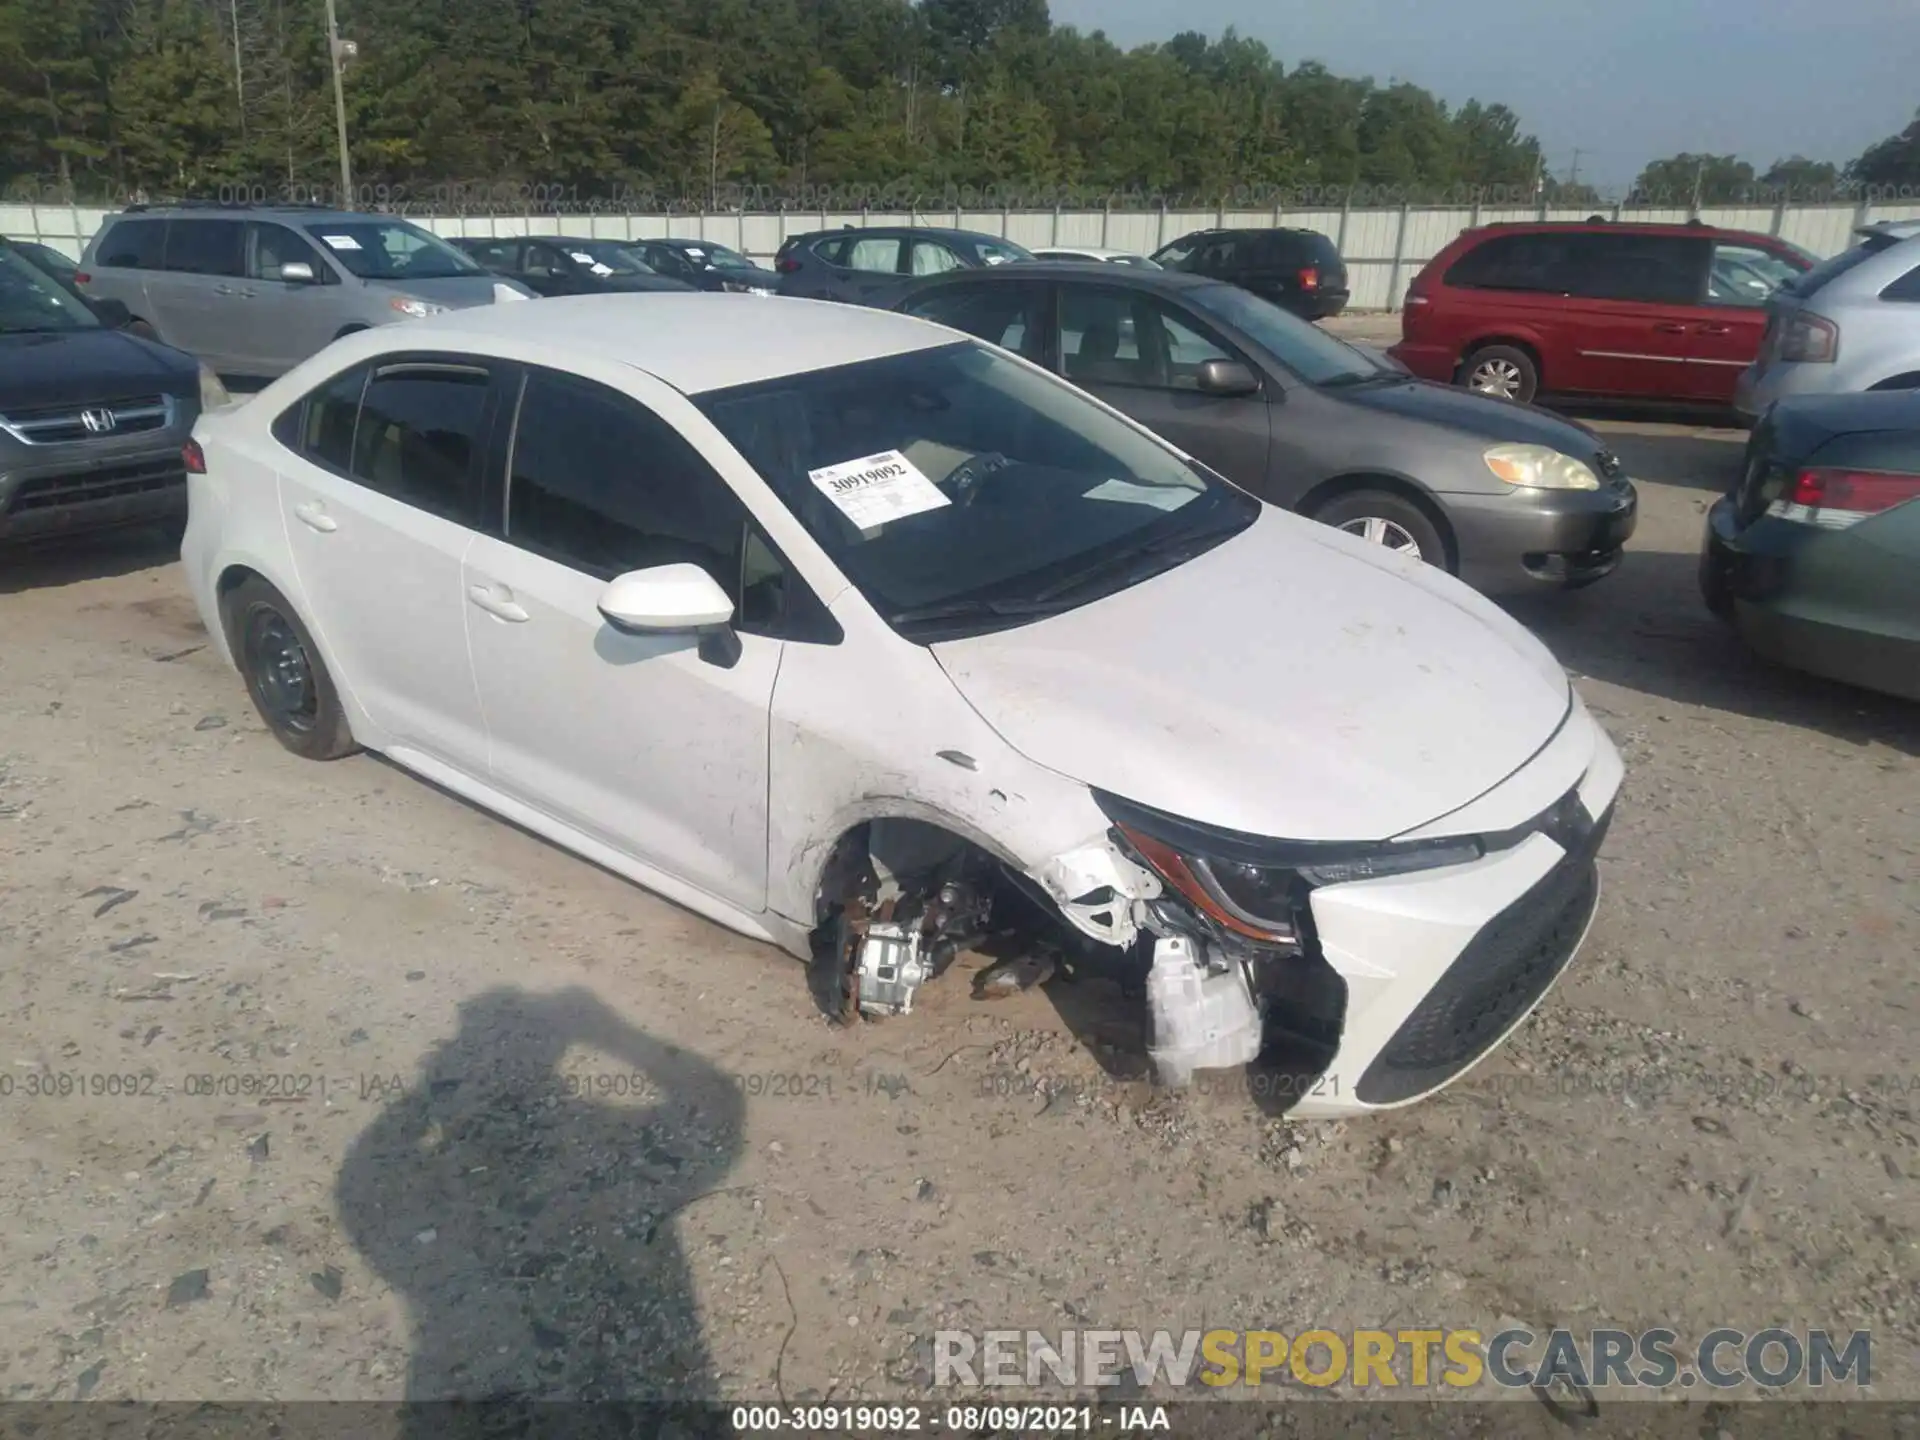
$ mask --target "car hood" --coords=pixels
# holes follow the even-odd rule
[[[189,396],[197,394],[198,363],[184,353],[119,331],[102,328],[43,334],[0,334],[0,414],[11,408],[29,408],[67,403],[82,404],[162,392]]]
[[[1029,759],[1095,788],[1199,822],[1269,837],[1302,840],[1381,840],[1431,822],[1485,793],[1525,764],[1556,733],[1572,703],[1567,674],[1540,643],[1490,602],[1440,571],[1268,506],[1254,526],[1184,565],[1090,605],[1022,627],[935,645],[932,652],[966,700],[1006,741]]]
[[[1538,444],[1587,460],[1603,445],[1596,433],[1532,405],[1473,393],[1456,387],[1412,379],[1375,381],[1350,388],[1324,388],[1320,393],[1362,409],[1437,424],[1493,442]]]

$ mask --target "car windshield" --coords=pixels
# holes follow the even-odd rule
[[[81,300],[11,247],[0,247],[0,333],[37,333],[60,332],[101,327],[98,318]]]
[[[760,268],[746,256],[726,247],[703,242],[698,246],[685,246],[684,252],[696,265],[704,263],[708,267],[725,270],[752,271]]]
[[[556,242],[573,262],[599,275],[640,275],[656,273],[638,254],[616,242],[598,241],[579,242],[567,240]]]
[[[964,342],[699,396],[695,402],[782,499],[849,579],[902,634],[924,641],[1003,628],[1093,600],[1181,562],[1253,522],[1260,503],[1181,457],[1064,384],[977,344]]]
[[[1186,292],[1183,297],[1199,309],[1239,329],[1295,374],[1313,385],[1348,385],[1387,374],[1397,374],[1343,341],[1237,286],[1213,283]]]
[[[1164,268],[1160,263],[1148,257],[1128,254],[1111,257],[1114,263],[1138,268],[1158,270]]]
[[[1187,260],[1198,248],[1201,242],[1207,237],[1203,234],[1196,234],[1181,238],[1161,248],[1151,258],[1163,268],[1177,268]]]
[[[357,277],[366,279],[421,280],[483,275],[489,273],[468,255],[422,228],[400,220],[344,219],[308,225],[306,231],[328,249],[336,261]]]
[[[975,252],[982,265],[995,265],[1019,261],[1031,261],[1036,257],[1023,247],[1011,242],[988,239],[979,239],[974,242]]]

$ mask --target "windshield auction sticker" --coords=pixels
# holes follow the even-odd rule
[[[862,532],[874,530],[894,520],[948,505],[952,502],[899,451],[891,450],[807,472],[811,481]]]

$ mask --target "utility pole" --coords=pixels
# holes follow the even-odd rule
[[[336,105],[336,122],[342,192],[341,208],[353,208],[353,189],[342,71],[343,45],[338,32],[335,0],[326,0],[326,12],[333,83]]]
[[[1573,151],[1569,180],[1569,190],[1577,195],[1578,185],[1578,175],[1580,159],[1582,152],[1577,146]]]
[[[237,0],[230,0],[230,16],[232,25],[237,104],[239,109],[241,135],[244,142],[246,134],[246,118],[241,34]]]
[[[1692,217],[1697,217],[1701,203],[1704,168],[1704,158],[1696,162],[1696,172],[1694,181],[1690,213]]]

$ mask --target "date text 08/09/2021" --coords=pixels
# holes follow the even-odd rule
[[[1016,1404],[910,1405],[749,1405],[732,1407],[729,1419],[737,1433],[768,1433],[873,1435],[952,1432],[960,1435],[1029,1433],[1040,1435],[1102,1434],[1107,1435],[1172,1431],[1166,1406],[1146,1404],[1080,1405]]]

